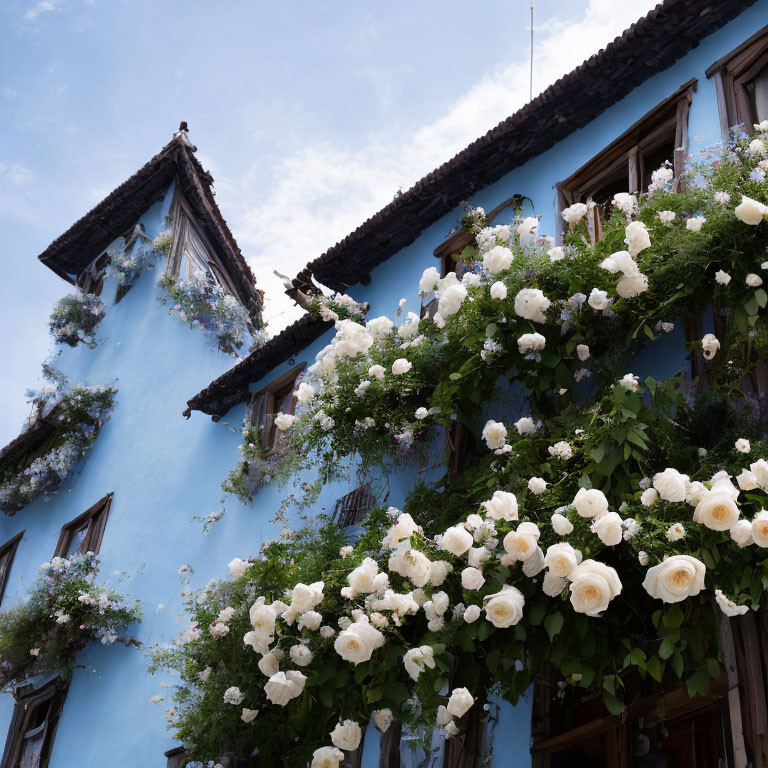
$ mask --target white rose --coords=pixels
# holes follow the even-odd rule
[[[680,602],[688,597],[696,595],[704,588],[704,584],[706,569],[705,564],[693,557],[686,555],[673,555],[649,569],[643,582],[643,586],[650,596],[668,603]]]
[[[372,366],[368,370],[368,375],[376,378],[380,380],[383,380],[385,376],[385,370],[383,366],[377,364]]]
[[[294,415],[280,412],[274,416],[274,423],[277,429],[284,431],[290,428],[298,418]]]
[[[413,366],[411,362],[403,358],[399,358],[393,362],[392,367],[392,373],[395,375],[401,375],[406,373],[411,370]]]
[[[554,513],[551,517],[551,523],[555,532],[561,536],[569,535],[573,530],[573,525],[565,516],[560,513]]]
[[[646,225],[639,221],[634,221],[627,225],[625,229],[625,238],[624,242],[627,244],[629,252],[633,257],[638,255],[641,251],[650,247],[651,243]]]
[[[404,654],[403,661],[406,670],[410,677],[416,682],[424,667],[428,667],[431,669],[435,669],[434,652],[432,646],[424,645],[419,647],[410,649]]]
[[[362,731],[359,725],[354,721],[347,719],[342,723],[338,723],[330,734],[331,740],[334,746],[345,751],[352,751],[356,750],[360,743],[362,736]]]
[[[533,477],[528,480],[527,486],[529,491],[535,495],[539,495],[545,492],[547,487],[547,483],[543,478],[537,477]]]
[[[746,605],[739,605],[725,596],[721,590],[717,589],[715,592],[715,599],[724,614],[729,617],[746,614],[750,608]]]
[[[708,333],[702,339],[702,349],[705,359],[711,360],[719,350],[721,345],[719,341],[714,334]]]
[[[597,516],[602,516],[608,512],[608,502],[603,492],[598,489],[590,489],[580,488],[574,499],[573,504],[578,514],[582,517],[589,518]]]
[[[582,553],[578,550],[574,549],[570,544],[562,542],[550,546],[546,552],[544,563],[551,573],[559,577],[566,577],[582,562]]]
[[[506,552],[520,560],[525,561],[535,553],[540,532],[536,524],[531,522],[521,522],[516,530],[508,532],[503,541],[503,545]]]
[[[509,492],[496,490],[491,499],[481,503],[486,511],[487,516],[495,520],[516,521],[518,518],[518,503],[515,495]]]
[[[452,692],[446,707],[447,711],[455,718],[461,718],[471,708],[474,703],[474,699],[467,688],[455,688]]]
[[[569,224],[577,224],[587,213],[587,205],[583,203],[576,203],[564,209],[561,213],[563,219]]]
[[[297,583],[291,591],[291,603],[289,608],[282,613],[282,618],[290,625],[298,615],[312,609],[323,600],[323,596],[324,582],[318,582],[308,585],[301,583]]]
[[[565,257],[565,249],[561,246],[555,246],[549,250],[549,257],[551,262],[555,262],[563,260]]]
[[[542,590],[548,597],[555,597],[560,596],[567,584],[567,578],[558,576],[551,571],[547,571],[542,582]]]
[[[716,191],[714,197],[716,202],[722,205],[726,205],[730,200],[730,194],[726,192],[722,191]]]
[[[292,646],[289,653],[291,660],[298,666],[303,667],[309,665],[313,659],[313,655],[310,649],[305,645],[301,644],[297,644]]]
[[[647,276],[639,272],[625,276],[620,279],[615,287],[618,295],[623,298],[633,298],[648,289],[648,280]]]
[[[241,578],[249,567],[249,563],[236,557],[228,563],[227,567],[231,575],[236,579]]]
[[[365,558],[363,563],[350,572],[347,576],[347,580],[353,592],[353,596],[359,594],[368,594],[374,591],[373,583],[375,578],[379,572],[378,564],[371,558]]]
[[[545,348],[546,339],[542,334],[536,333],[527,333],[519,337],[517,341],[519,350],[521,354],[524,354],[531,351],[539,351]]]
[[[750,466],[750,470],[755,477],[758,484],[764,490],[768,489],[768,462],[764,459],[759,459],[758,461],[751,464]]]
[[[677,541],[685,537],[686,533],[683,525],[679,523],[675,523],[670,526],[665,535],[668,541],[673,542]]]
[[[506,444],[507,430],[503,423],[490,420],[485,423],[482,433],[482,437],[485,441],[489,449],[493,450],[501,448]]]
[[[707,493],[697,505],[693,517],[693,521],[704,525],[712,530],[723,531],[730,529],[738,519],[739,511],[729,491],[715,487]]]
[[[243,708],[241,714],[241,720],[246,723],[250,723],[255,719],[258,714],[258,710]]]
[[[637,198],[631,193],[620,192],[615,194],[612,200],[612,205],[618,208],[628,216],[632,214],[637,210],[638,204]]]
[[[440,560],[442,561],[434,561],[431,563],[430,574],[430,584],[436,587],[442,584],[449,573],[453,571],[453,567],[449,562]]]
[[[440,278],[440,272],[434,267],[430,267],[425,269],[419,282],[419,289],[421,294],[427,294],[434,291]]]
[[[669,223],[675,220],[676,216],[676,213],[672,211],[658,211],[658,218],[664,223]]]
[[[753,226],[759,224],[768,211],[768,207],[758,201],[742,195],[742,201],[734,210],[736,217],[744,223]]]
[[[741,438],[736,441],[735,446],[736,450],[742,453],[749,453],[751,450],[751,445],[749,440]]]
[[[473,623],[479,618],[481,614],[481,610],[480,606],[476,605],[470,605],[465,609],[463,616],[464,621],[468,623]]]
[[[715,274],[715,279],[718,284],[724,285],[728,285],[732,278],[729,274],[722,270],[718,270]]]
[[[750,273],[745,277],[745,282],[747,286],[755,288],[761,286],[763,282],[762,278],[758,275],[754,273]]]
[[[691,217],[686,220],[686,229],[693,232],[699,232],[706,221],[704,217],[699,216],[695,217]]]
[[[225,702],[232,705],[239,705],[243,700],[245,696],[238,687],[234,686],[228,688],[224,693],[223,697]]]
[[[636,376],[630,373],[623,376],[618,382],[619,386],[621,386],[629,391],[633,392],[637,392],[639,388],[639,377]]]
[[[514,307],[516,314],[521,317],[538,323],[542,323],[546,322],[546,318],[545,313],[550,306],[550,302],[544,295],[540,289],[523,289],[516,294]]]
[[[686,502],[694,507],[698,505],[701,500],[709,493],[709,489],[702,483],[698,481],[693,481],[687,489],[686,494]]]
[[[508,290],[506,286],[503,282],[498,281],[493,283],[490,289],[490,297],[493,299],[503,300],[507,298]]]
[[[310,768],[338,768],[344,759],[343,753],[335,747],[325,746],[314,751]]]
[[[264,654],[258,662],[258,668],[266,677],[271,678],[279,672],[279,661],[276,654],[273,651],[268,653]]]
[[[658,500],[659,496],[658,492],[653,488],[647,488],[642,494],[640,500],[643,505],[647,507],[651,506]]]
[[[419,407],[415,412],[415,418],[420,421],[426,418],[429,414],[428,408],[423,407]]]
[[[497,245],[486,253],[483,257],[483,265],[485,269],[489,274],[493,275],[510,268],[514,258],[513,254],[509,248],[503,246]]]
[[[754,544],[753,526],[751,521],[743,519],[739,519],[729,530],[730,536],[740,549],[750,545]]]
[[[623,533],[622,528],[622,520],[619,514],[615,512],[609,512],[595,519],[591,526],[591,530],[600,538],[601,542],[607,546],[615,546],[621,542]]]
[[[309,402],[315,395],[315,390],[311,385],[305,382],[301,382],[296,392],[297,399],[300,403],[305,404]]]
[[[748,153],[754,156],[759,156],[765,154],[766,149],[765,145],[761,140],[756,138],[751,141],[747,148]]]
[[[537,430],[536,424],[532,418],[528,417],[522,417],[516,422],[514,422],[514,425],[520,435],[527,434],[535,434]]]
[[[388,708],[373,711],[373,719],[376,729],[382,734],[388,731],[389,728],[394,720],[393,712]]]
[[[606,291],[595,288],[593,288],[588,298],[587,302],[590,307],[596,310],[605,310],[610,306],[611,302]]]
[[[481,570],[475,567],[466,567],[461,574],[462,587],[466,590],[479,590],[485,582],[485,579]]]
[[[608,607],[609,603],[621,592],[622,586],[615,569],[597,561],[591,560],[585,560],[570,573],[571,604],[576,612],[592,616],[597,616]]]
[[[740,489],[746,491],[753,490],[759,487],[755,474],[747,469],[743,469],[736,479]]]
[[[550,456],[560,458],[564,460],[569,460],[573,455],[572,447],[565,441],[560,441],[551,446],[548,447],[548,452]]]
[[[356,664],[370,660],[373,651],[383,646],[385,641],[384,634],[368,623],[357,622],[352,624],[346,629],[340,632],[334,643],[334,650],[346,661]]]
[[[459,525],[448,528],[440,538],[440,547],[445,550],[458,557],[466,553],[473,544],[473,536],[462,526]]]
[[[643,566],[647,565],[649,558],[648,554],[644,551],[640,551],[639,553],[638,551],[638,559],[639,563]]]
[[[768,547],[768,511],[762,510],[753,518],[752,525],[752,532],[755,543],[760,547]]]
[[[459,283],[457,283],[447,287],[444,291],[440,291],[438,303],[438,312],[443,318],[451,316],[457,313],[468,294],[465,286]]]
[[[483,602],[487,620],[498,628],[505,628],[517,624],[523,616],[524,596],[516,587],[505,584],[500,592],[485,597]]]
[[[576,352],[579,360],[583,362],[590,358],[590,350],[588,345],[584,344],[580,344],[576,346]]]
[[[287,672],[279,672],[270,678],[264,687],[265,693],[267,697],[271,702],[280,706],[286,706],[288,702],[297,697],[302,693],[306,682],[306,676],[300,672],[295,670],[291,670]]]
[[[396,519],[394,525],[390,528],[382,541],[382,548],[387,549],[396,549],[402,541],[410,539],[413,533],[417,532],[419,528],[409,513],[400,513],[395,509]]]
[[[673,468],[668,468],[661,472],[653,476],[653,487],[656,489],[663,500],[671,502],[678,502],[685,501],[686,497],[686,485],[688,481],[688,477],[682,474]]]

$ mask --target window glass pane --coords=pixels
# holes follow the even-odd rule
[[[761,122],[768,118],[768,66],[758,74],[753,83],[753,87],[756,115],[756,122]],[[751,126],[747,127],[751,130]]]
[[[10,563],[10,548],[0,555],[0,585],[2,585],[6,577],[7,573]],[[2,595],[0,595],[1,600]]]
[[[71,537],[69,544],[67,548],[66,557],[70,557],[73,555],[80,553],[82,546],[87,535],[90,524],[90,520],[84,527],[74,532]]]
[[[23,744],[19,764],[19,768],[39,768],[41,762],[43,745],[45,736],[45,726],[44,724],[26,733],[23,738]]]

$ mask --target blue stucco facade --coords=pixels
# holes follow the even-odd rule
[[[231,559],[257,553],[263,542],[279,535],[279,527],[270,522],[285,494],[275,483],[259,489],[251,506],[223,496],[220,484],[237,461],[246,404],[235,406],[217,424],[199,411],[184,419],[185,402],[231,366],[234,359],[210,347],[201,334],[185,325],[157,300],[157,282],[166,267],[161,259],[154,272],[145,273],[118,304],[113,303],[116,285],[107,283],[101,294],[108,308],[98,333],[98,348],[65,348],[54,363],[75,382],[118,385],[117,405],[88,456],[49,501],[38,500],[11,517],[0,518],[0,543],[23,531],[3,603],[4,609],[21,599],[36,576],[38,566],[52,557],[61,527],[111,491],[115,494],[101,546],[102,576],[115,582],[115,570],[131,575],[118,588],[141,600],[145,619],[132,632],[144,645],[169,642],[185,626],[178,569],[185,563],[194,568],[193,587],[227,575],[226,565]],[[516,193],[530,198],[541,217],[541,233],[556,232],[556,186],[690,78],[699,79],[689,115],[690,152],[722,139],[714,83],[705,76],[705,69],[768,23],[768,0],[760,0],[665,71],[658,73],[586,126],[484,189],[470,193],[472,202],[488,210]],[[54,768],[99,765],[107,761],[134,766],[165,766],[164,752],[176,745],[163,717],[164,704],[150,705],[150,696],[171,693],[160,685],[174,683],[169,675],[149,676],[143,653],[129,647],[93,645],[83,652],[68,691],[50,762]],[[463,214],[458,209],[433,223],[410,245],[372,271],[369,284],[352,286],[348,292],[358,301],[370,303],[369,317],[394,316],[401,297],[407,298],[406,310],[419,311],[418,280],[425,268],[438,265],[433,252]],[[529,697],[514,708],[502,703],[494,740],[494,766],[529,766],[531,702]],[[639,359],[632,372],[664,378],[682,368],[685,354],[681,323]],[[311,364],[317,352],[331,340],[332,330],[249,386],[253,393],[301,361]],[[400,506],[414,483],[417,466],[388,473],[388,504]],[[147,234],[152,238],[164,229],[173,189],[141,216]],[[312,511],[332,510],[335,500],[355,486],[354,479],[325,487]],[[378,735],[370,728],[362,760],[365,768],[377,766]],[[6,733],[13,711],[13,696],[0,694],[0,734]],[[225,507],[223,517],[204,533],[199,519]]]

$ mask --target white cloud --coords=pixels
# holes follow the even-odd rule
[[[528,51],[524,51],[487,74],[452,104],[446,113],[427,125],[407,127],[394,134],[385,132],[369,136],[365,145],[358,149],[307,140],[292,153],[272,160],[266,174],[263,165],[249,170],[241,178],[227,179],[216,173],[219,202],[267,297],[266,316],[273,334],[300,314],[284,295],[281,282],[271,274],[274,268],[292,276],[392,199],[399,187],[405,189],[525,104],[528,99]],[[551,20],[536,29],[537,40],[534,53],[534,92],[539,92],[607,44],[657,4],[654,0],[591,0],[582,19],[570,22]]]
[[[24,13],[24,19],[28,21],[34,21],[37,17],[43,13],[54,11],[57,4],[55,0],[42,0]]]

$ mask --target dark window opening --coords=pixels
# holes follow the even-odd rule
[[[254,394],[251,399],[246,417],[247,424],[259,429],[261,448],[268,455],[282,451],[284,441],[282,437],[282,432],[275,426],[274,419],[278,413],[294,414],[297,402],[295,391],[299,381],[299,376],[307,364],[303,363],[280,376],[264,389]]]
[[[78,554],[84,554],[88,552],[98,554],[112,501],[114,494],[110,493],[90,508],[62,528],[54,556],[68,558]]]
[[[332,519],[340,528],[344,528],[361,524],[367,517],[372,508],[376,505],[376,500],[369,483],[354,490],[337,500],[333,513]]]
[[[23,536],[23,531],[12,538],[0,547],[0,603],[2,601],[7,585],[11,569],[18,545]]]

